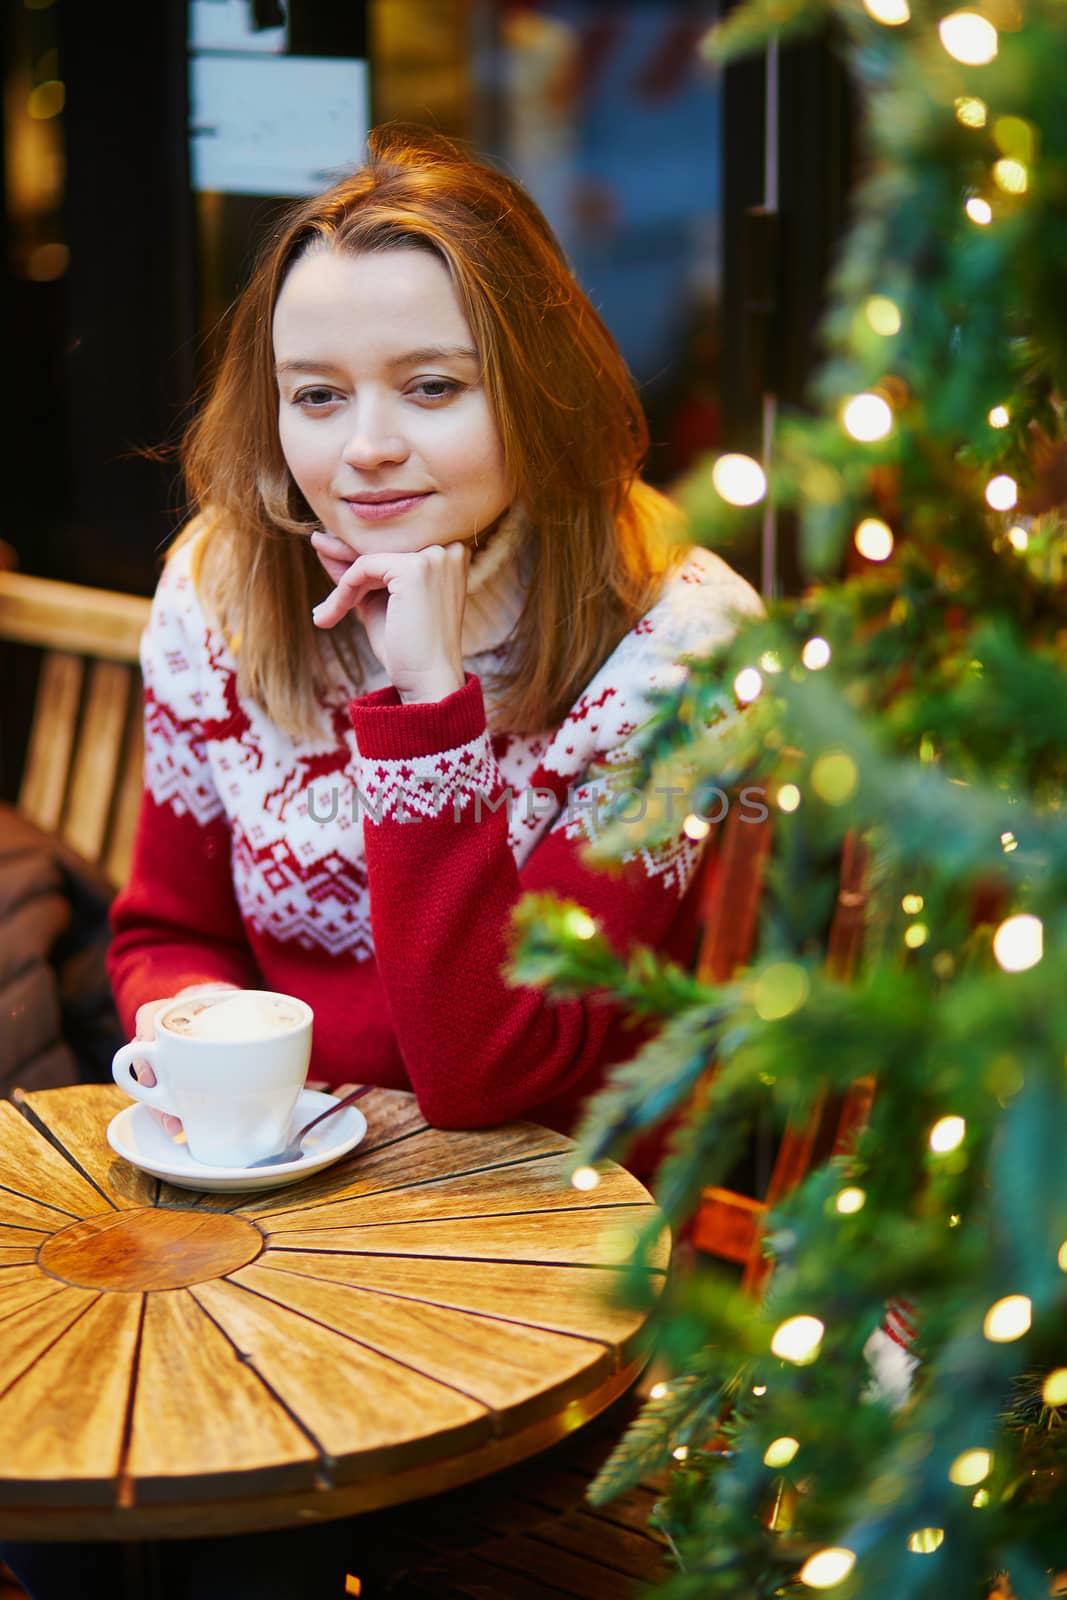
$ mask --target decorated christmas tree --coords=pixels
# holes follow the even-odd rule
[[[797,520],[810,587],[778,603],[659,701],[643,749],[650,796],[681,787],[698,837],[717,790],[765,789],[775,835],[754,956],[732,979],[714,985],[641,954],[622,965],[581,910],[538,898],[523,905],[515,974],[561,995],[601,991],[662,1022],[657,1034],[589,1106],[576,1165],[592,1169],[671,1116],[677,1120],[654,1190],[675,1230],[694,1214],[703,1186],[726,1182],[767,1108],[779,1127],[865,1078],[875,1086],[866,1123],[845,1151],[820,1164],[771,1214],[764,1241],[774,1269],[758,1301],[712,1261],[672,1278],[654,1316],[667,1376],[601,1474],[593,1494],[606,1500],[653,1469],[672,1468],[659,1519],[678,1558],[664,1596],[744,1599],[825,1589],[870,1600],[1052,1594],[1067,1560],[1067,600],[1062,574],[1067,528],[1060,473],[1067,387],[1067,7],[1062,0],[999,0],[950,14],[907,0],[750,0],[705,46],[720,60],[831,21],[844,47],[863,112],[863,174],[830,291],[822,364],[807,412],[780,418],[767,466],[767,495]],[[685,488],[698,538],[727,550],[762,513],[763,475],[754,462],[729,458],[702,465]],[[847,978],[828,961],[827,942],[845,846],[861,850],[865,907],[861,957]],[[596,852],[606,861],[634,849],[638,828],[607,808]],[[648,1228],[635,1249],[625,1292],[648,1297]],[[908,1354],[887,1362],[885,1329],[915,1331]],[[666,837],[672,824],[651,799],[641,837]]]

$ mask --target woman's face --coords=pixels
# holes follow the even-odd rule
[[[426,250],[401,248],[357,255],[321,249],[303,257],[292,267],[278,297],[273,326],[281,446],[292,475],[316,518],[358,554],[414,550],[471,539],[498,519],[513,498],[505,471],[503,449],[481,378],[480,357],[444,263]]]

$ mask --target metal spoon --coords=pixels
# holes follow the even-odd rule
[[[261,1158],[249,1165],[250,1169],[270,1166],[300,1159],[303,1153],[302,1146],[304,1137],[316,1126],[342,1109],[352,1104],[371,1090],[375,1085],[366,1085],[358,1088],[319,1114],[301,1129],[290,1143],[279,1153]]]

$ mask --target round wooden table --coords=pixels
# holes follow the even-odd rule
[[[243,1532],[359,1513],[451,1488],[498,1470],[556,1442],[605,1408],[632,1383],[644,1362],[640,1334],[647,1317],[609,1297],[636,1228],[655,1213],[649,1194],[631,1174],[610,1164],[594,1189],[580,1193],[566,1181],[574,1143],[529,1122],[467,1133],[427,1127],[412,1095],[378,1089],[361,1101],[369,1132],[353,1155],[299,1185],[241,1194],[196,1194],[150,1178],[114,1155],[104,1138],[108,1121],[129,1102],[117,1088],[92,1085],[27,1094],[0,1106],[0,1537],[23,1539],[149,1539]],[[665,1229],[648,1272],[653,1290],[661,1288],[671,1246]]]

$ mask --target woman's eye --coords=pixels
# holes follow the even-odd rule
[[[456,381],[440,378],[428,378],[417,381],[413,386],[411,391],[416,397],[433,401],[445,399],[460,391],[462,385]]]
[[[326,388],[317,386],[307,388],[297,392],[294,396],[294,402],[309,409],[320,408],[332,403],[337,397],[334,392]]]

